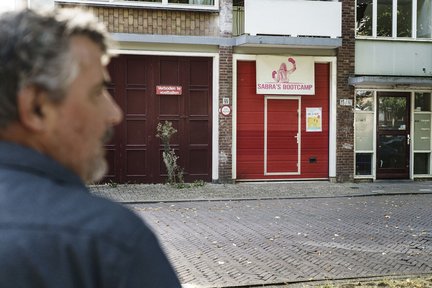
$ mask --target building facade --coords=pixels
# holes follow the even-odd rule
[[[430,0],[381,1],[374,0],[357,0],[356,8],[355,75],[349,79],[349,84],[355,87],[355,179],[415,179],[431,177],[431,105],[432,79],[432,8]]]
[[[237,29],[237,44],[233,48],[233,79],[232,178],[237,181],[313,179],[324,179],[349,178],[349,171],[340,166],[340,175],[337,175],[337,139],[336,134],[338,106],[337,97],[350,98],[343,85],[338,85],[338,66],[344,65],[339,59],[351,57],[345,52],[355,52],[340,49],[349,42],[343,41],[342,20],[342,6],[350,3],[315,1],[245,1],[243,7],[234,7],[234,12],[244,8],[244,30]],[[349,72],[350,67],[348,62],[345,73]],[[335,15],[331,19],[326,15]]]
[[[230,79],[231,37],[231,30],[223,27],[231,27],[231,12],[221,8],[228,6],[222,1],[163,1],[56,1],[56,5],[64,7],[81,7],[91,11],[106,24],[118,46],[109,67],[112,80],[110,91],[124,112],[125,119],[117,128],[115,139],[107,146],[108,158],[111,167],[107,180],[122,183],[162,183],[166,181],[166,169],[162,158],[163,144],[156,136],[158,123],[171,122],[177,133],[172,137],[170,145],[178,156],[178,165],[183,168],[185,181],[203,180],[207,182],[216,181],[223,177],[224,167],[229,160],[219,160],[219,154],[229,155],[230,151],[224,151],[224,141],[220,141],[219,131],[225,134],[223,120],[218,117],[218,108],[219,98],[228,96],[231,89]]]
[[[176,0],[131,1],[37,0],[35,4],[89,9],[105,23],[118,45],[109,68],[112,76],[110,91],[125,112],[125,121],[118,127],[116,139],[107,147],[111,170],[107,179],[117,182],[157,183],[166,181],[166,173],[162,158],[163,145],[155,135],[157,123],[169,120],[178,131],[170,143],[179,157],[179,165],[184,168],[186,181],[202,180],[215,182],[289,180],[308,180],[355,181],[359,180],[427,178],[431,176],[431,102],[432,72],[431,0],[385,1],[381,0],[301,1],[267,0]]]

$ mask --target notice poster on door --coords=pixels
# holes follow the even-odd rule
[[[316,108],[306,108],[306,132],[322,132],[322,109],[323,108],[320,107]]]

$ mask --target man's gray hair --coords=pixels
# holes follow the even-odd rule
[[[17,94],[23,87],[32,86],[47,91],[51,100],[59,102],[64,98],[67,89],[79,72],[79,63],[74,59],[70,50],[70,39],[74,36],[83,36],[87,37],[100,47],[106,57],[110,41],[109,36],[104,25],[98,21],[91,13],[76,9],[60,9],[45,13],[35,11],[27,9],[21,11],[7,12],[0,15],[0,128],[4,128],[11,122],[18,120],[17,101]]]

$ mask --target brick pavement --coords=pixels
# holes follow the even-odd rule
[[[133,204],[127,205],[144,218],[159,236],[185,287],[236,287],[252,285],[267,285],[329,279],[343,279],[378,276],[407,275],[432,273],[432,265],[430,260],[432,255],[432,216],[430,212],[432,201],[432,194],[412,194],[356,197],[298,198],[262,200],[180,202]]]
[[[348,209],[335,221],[334,216],[341,212],[342,202],[368,200],[363,203],[363,207],[373,207],[368,202],[392,195],[392,199],[403,197],[419,198],[432,196],[432,181],[378,181],[371,183],[332,183],[325,181],[304,182],[213,184],[187,189],[178,189],[165,185],[99,185],[90,187],[92,193],[126,204],[135,204],[131,206],[145,217],[157,232],[174,262],[185,287],[225,287],[258,283],[263,285],[314,279],[327,279],[407,274],[432,273],[423,258],[430,257],[430,217],[407,215],[425,229],[420,234],[420,241],[409,242],[410,238],[405,228],[414,229],[404,222],[404,229],[388,231],[388,223],[382,227],[382,220],[396,219],[391,214],[381,215],[367,211],[357,202],[347,203]],[[414,215],[417,210],[416,204],[381,204],[381,212],[386,207],[409,207]],[[370,217],[369,221],[355,213],[361,210]],[[272,214],[275,222],[262,223],[261,219],[270,219]],[[414,259],[419,250],[421,259]],[[294,203],[283,207],[279,203]],[[322,231],[314,232],[317,225]],[[345,228],[347,235],[340,233]],[[337,206],[333,201],[340,201]],[[273,230],[280,225],[279,230]]]

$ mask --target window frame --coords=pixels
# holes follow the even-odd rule
[[[219,12],[219,0],[215,0],[213,5],[186,4],[172,3],[168,3],[169,0],[161,0],[161,2],[132,1],[124,0],[53,0],[58,4],[82,4],[98,6],[114,7],[135,8],[163,9],[170,10],[206,11],[213,12]]]
[[[429,177],[432,173],[432,169],[431,165],[432,165],[431,159],[432,153],[432,140],[429,144],[429,149],[416,149],[415,136],[415,115],[426,115],[429,117],[429,121],[432,121],[432,101],[430,101],[429,106],[429,110],[421,111],[417,111],[415,106],[415,97],[417,93],[429,94],[430,99],[432,100],[432,91],[423,91],[419,90],[412,93],[412,110],[413,108],[412,130],[411,135],[413,135],[412,140],[412,169],[413,177],[418,178],[425,177]],[[425,174],[415,174],[415,154],[427,154],[429,159],[428,160],[428,169],[429,173]],[[432,132],[429,132],[429,137],[432,137]]]
[[[397,20],[398,8],[397,6],[398,0],[392,0],[392,21],[391,25],[392,29],[390,37],[386,36],[377,36],[377,30],[378,4],[378,0],[372,0],[372,35],[357,35],[358,27],[359,29],[357,20],[355,26],[355,37],[361,39],[375,38],[382,39],[411,39],[423,41],[432,41],[432,30],[428,38],[425,37],[417,38],[417,0],[411,0],[411,35],[410,37],[398,37],[397,24]],[[358,1],[356,0],[356,14],[355,19],[357,19],[357,6]]]
[[[368,179],[375,178],[376,169],[375,165],[376,159],[376,120],[377,122],[375,108],[377,104],[376,101],[376,89],[355,89],[354,96],[354,156],[354,179]],[[372,137],[372,150],[365,150],[357,149],[356,141],[357,125],[356,120],[355,122],[356,116],[361,114],[367,114],[372,115],[373,120]],[[357,154],[371,154],[371,174],[367,175],[368,174],[357,174]],[[357,101],[357,92],[371,92],[372,100],[372,110],[360,110],[356,109]]]

